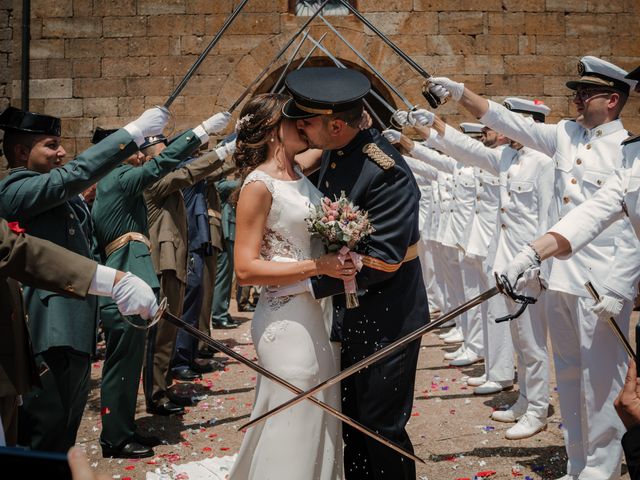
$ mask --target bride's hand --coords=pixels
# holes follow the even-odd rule
[[[344,263],[341,262],[337,253],[330,253],[322,256],[316,260],[317,275],[325,275],[343,280],[348,280],[354,278],[357,273],[357,270],[350,257],[345,258]]]

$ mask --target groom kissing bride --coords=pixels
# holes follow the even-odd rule
[[[270,294],[261,296],[252,324],[252,335],[261,364],[305,391],[338,372],[334,342],[340,342],[340,369],[345,369],[428,322],[428,305],[417,253],[419,190],[402,156],[375,129],[360,129],[364,98],[372,86],[366,76],[354,70],[323,67],[299,69],[290,73],[285,81],[292,98],[270,95],[255,97],[242,109],[235,160],[245,180],[237,204],[236,274],[240,283],[271,285]],[[308,401],[291,407],[248,430],[230,478],[327,479],[341,478],[339,427],[328,428],[334,420]],[[341,393],[328,391],[318,393],[318,399],[335,404],[342,398],[342,412],[408,451],[413,451],[405,426],[410,418],[420,341],[416,340],[341,382]],[[343,265],[335,254],[320,255],[307,230],[303,215],[323,197],[336,198],[344,191],[348,199],[368,214],[374,230],[364,246],[357,248],[364,265],[359,272],[348,259]],[[345,424],[342,433],[344,445],[344,478],[349,479],[416,479],[415,462]],[[252,419],[292,397],[290,393],[264,379],[259,379]],[[343,280],[355,277],[359,291],[359,308],[346,309]],[[319,168],[317,188],[303,175]],[[315,157],[313,151],[299,155],[308,148],[321,150]],[[324,312],[315,314],[320,305]]]

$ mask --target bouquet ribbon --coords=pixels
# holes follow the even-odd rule
[[[338,258],[342,265],[348,259],[346,258],[350,258],[358,272],[362,269],[363,266],[362,255],[350,250],[348,247],[344,246],[338,251]],[[350,280],[344,280],[345,292],[353,294],[357,293],[357,287],[356,282],[354,277]]]

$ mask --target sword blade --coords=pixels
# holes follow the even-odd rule
[[[277,80],[271,88],[270,93],[274,93],[278,87],[280,83],[286,74],[292,62],[297,55],[302,46],[307,38],[309,34],[309,30],[307,30],[304,35],[302,39],[296,47],[293,52],[288,61]]]
[[[242,0],[242,1],[231,14],[202,53],[200,55],[192,66],[185,75],[179,84],[175,88],[163,106],[168,109],[187,84],[198,68],[213,48],[218,42],[222,36],[238,15],[248,1],[249,0]]]
[[[303,67],[319,46],[315,45],[311,48],[309,52],[304,58],[301,62],[296,68],[296,70],[298,70]],[[327,33],[325,31],[318,41],[318,43],[321,43],[324,39],[326,37]],[[279,88],[278,93],[282,93],[285,89],[285,85],[283,85]]]
[[[498,287],[493,287],[444,315],[437,320],[426,325],[406,335],[335,375],[314,387],[273,409],[243,425],[241,428],[247,428],[267,419],[268,418],[333,385],[365,368],[390,354],[394,351],[422,337],[422,336],[461,314],[482,303],[500,292]]]
[[[269,70],[274,63],[278,61],[281,56],[285,53],[295,40],[308,26],[322,10],[330,0],[324,0],[317,10],[309,17],[301,27],[280,50],[275,57],[258,75],[242,93],[239,97],[228,110],[229,112],[233,112],[250,92],[253,88],[264,76]]]
[[[614,334],[622,344],[625,350],[628,354],[630,358],[635,359],[635,354],[629,342],[617,323],[613,317],[609,317],[608,322]],[[592,297],[597,304],[600,300],[600,296],[591,281],[587,281],[584,286]]]
[[[162,318],[202,341],[207,345],[250,368],[261,375],[289,390],[295,394],[303,393],[303,391],[260,365],[246,358],[223,343],[212,338],[186,322],[169,312],[166,309],[160,314]],[[407,451],[373,431],[367,427],[352,419],[333,407],[321,401],[314,397],[310,397],[309,400],[335,417],[359,431],[408,458],[416,462],[425,463],[421,458],[412,453]]]
[[[390,90],[394,92],[407,107],[410,111],[416,107],[393,85],[362,55],[322,14],[318,16],[327,26],[360,60],[367,65],[367,66]]]

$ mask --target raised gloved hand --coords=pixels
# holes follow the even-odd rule
[[[145,111],[135,120],[124,127],[126,129],[135,137],[137,136],[134,134],[139,132],[142,137],[156,136],[162,133],[169,119],[169,111],[163,107],[154,107]],[[135,133],[130,130],[138,129]]]
[[[231,118],[231,114],[228,112],[220,112],[215,114],[207,120],[203,121],[201,125],[208,135],[219,133],[224,130],[227,126]]]
[[[221,160],[233,155],[235,151],[236,147],[236,140],[235,138],[231,141],[226,143],[221,146],[216,148],[215,150],[218,157]]]
[[[305,293],[311,293],[313,296],[313,290],[312,285],[310,279],[307,278],[292,284],[283,286],[271,286],[267,287],[266,291],[267,297],[278,297],[291,296],[300,294]]]
[[[382,134],[386,140],[393,144],[399,143],[402,135],[399,131],[392,129],[387,129],[382,132]]]
[[[449,95],[453,100],[458,101],[461,99],[464,92],[464,83],[456,82],[446,77],[431,77],[428,79],[429,85],[429,91],[444,101]]]
[[[590,310],[597,315],[601,319],[608,319],[611,317],[616,318],[620,313],[624,304],[624,299],[616,294],[609,291],[608,293],[600,296],[600,301],[592,306]]]
[[[433,124],[435,118],[435,114],[425,109],[417,109],[409,112],[408,117],[408,123],[413,126],[422,126],[431,127]]]
[[[129,272],[127,272],[113,287],[111,296],[116,303],[121,314],[126,316],[137,315],[146,320],[152,318],[159,308],[155,294],[149,285],[140,278]]]
[[[408,111],[398,110],[392,115],[392,120],[399,126],[401,127],[409,125],[408,120]]]

